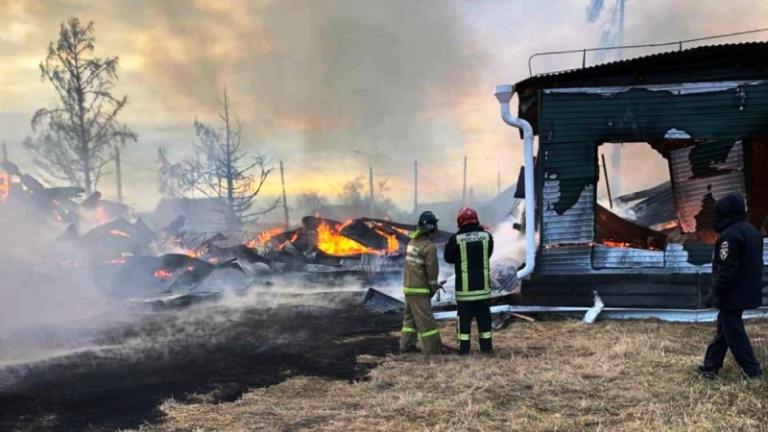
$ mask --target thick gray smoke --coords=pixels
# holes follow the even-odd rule
[[[105,311],[107,300],[96,286],[90,273],[75,269],[83,264],[83,255],[75,243],[58,241],[63,234],[62,230],[44,219],[30,215],[8,214],[13,212],[4,207],[0,219],[3,228],[0,233],[0,273],[2,280],[0,284],[0,338],[12,332],[32,326],[43,325],[54,326],[66,321],[88,319]]]
[[[350,152],[350,147],[370,150],[379,163],[396,154],[429,154],[429,150],[446,143],[433,141],[435,134],[425,125],[429,113],[451,103],[458,95],[456,89],[466,88],[485,60],[471,38],[454,1],[403,1],[283,0],[215,14],[187,3],[152,3],[153,18],[163,27],[141,51],[147,71],[165,87],[202,105],[213,106],[217,89],[229,87],[245,118],[248,133],[252,136],[271,129],[285,129],[304,133],[307,141],[303,150],[311,152]],[[200,27],[204,13],[206,26]],[[237,18],[232,12],[246,14]]]

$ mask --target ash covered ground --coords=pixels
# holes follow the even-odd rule
[[[358,363],[358,355],[384,356],[397,350],[397,341],[389,332],[398,326],[400,318],[397,314],[374,314],[360,306],[363,294],[360,290],[323,290],[315,288],[299,292],[291,290],[277,294],[269,292],[255,293],[247,300],[200,305],[180,310],[150,312],[143,310],[105,314],[95,319],[24,330],[0,338],[0,430],[96,431],[138,427],[161,419],[160,405],[166,400],[191,401],[202,398],[210,402],[233,401],[249,389],[270,386],[295,376],[314,376],[349,381],[362,380],[372,366],[370,362]]]

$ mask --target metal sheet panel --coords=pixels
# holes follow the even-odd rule
[[[631,248],[613,247],[607,246],[600,244],[595,244],[593,248],[592,264],[595,269],[628,269],[651,268],[663,268],[665,265],[665,252]]]
[[[539,274],[554,275],[582,274],[593,272],[591,261],[591,245],[583,245],[581,246],[566,246],[546,248],[541,251],[538,261],[538,270]]]
[[[688,253],[681,244],[668,244],[665,253],[665,264],[669,272],[678,273],[711,273],[712,264],[699,265],[694,265],[689,262],[689,255]]]
[[[705,209],[705,205],[708,199],[710,207],[714,205],[714,201],[731,192],[738,192],[746,197],[743,148],[742,141],[739,140],[731,144],[727,142],[715,143],[710,151],[700,151],[695,155],[693,146],[671,151],[670,156],[671,176],[675,186],[675,196],[678,209],[678,215],[683,233],[693,233],[700,229],[707,229],[711,227],[697,227],[697,216],[702,220],[711,219],[712,215],[707,215],[702,212],[713,212],[713,207]],[[726,151],[727,155],[724,161],[718,162],[718,151]],[[701,171],[710,172],[715,175],[702,175]],[[709,168],[706,171],[702,166]],[[698,168],[693,167],[698,164]]]
[[[558,213],[554,205],[562,196],[561,183],[556,179],[544,180],[542,195],[543,205],[542,244],[546,245],[587,243],[592,241],[594,237],[594,226],[595,222],[594,205],[595,199],[593,186],[588,186],[582,190],[575,204],[563,214]]]
[[[767,266],[768,264],[768,238],[764,238],[763,241],[764,247],[763,256],[764,262]],[[768,271],[768,269],[765,270]]]

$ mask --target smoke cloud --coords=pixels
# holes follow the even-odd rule
[[[463,155],[469,155],[469,184],[477,190],[495,191],[494,156],[502,162],[502,184],[514,182],[521,155],[516,136],[498,120],[498,105],[491,94],[494,84],[519,81],[527,76],[527,56],[538,51],[595,46],[601,37],[601,19],[609,17],[615,1],[574,0],[554,2],[428,0],[418,1],[273,0],[88,2],[79,0],[23,1],[0,0],[3,13],[0,52],[4,59],[0,70],[0,140],[8,141],[13,159],[25,162],[18,144],[28,132],[28,121],[35,109],[52,104],[52,90],[40,81],[37,67],[48,43],[56,37],[59,23],[72,15],[95,22],[98,55],[121,57],[120,81],[115,93],[129,95],[129,104],[122,119],[139,133],[140,141],[124,152],[126,193],[131,203],[153,208],[158,196],[148,192],[156,189],[154,156],[157,146],[166,146],[173,158],[183,157],[191,145],[193,120],[216,121],[217,97],[226,86],[236,111],[245,124],[244,137],[250,150],[265,152],[286,161],[289,197],[312,188],[332,197],[334,187],[365,170],[365,155],[353,154],[358,149],[372,155],[377,177],[390,177],[395,201],[408,205],[411,194],[410,164],[419,159],[423,201],[443,201],[457,196],[461,181],[444,182],[444,177],[460,178]],[[625,43],[650,43],[760,27],[768,14],[768,6],[756,0],[725,2],[682,1],[672,4],[658,0],[626,3]],[[536,59],[534,73],[580,66],[581,56]],[[113,197],[113,180],[107,177],[101,186],[107,197]],[[267,183],[265,193],[279,193],[279,182],[275,178]],[[592,12],[603,11],[593,24],[584,19],[591,2]],[[624,51],[624,57],[647,54],[642,50]]]
[[[442,145],[425,125],[428,115],[455,101],[455,89],[469,87],[471,79],[485,64],[485,56],[471,37],[455,2],[416,2],[396,0],[385,3],[371,0],[356,1],[330,0],[308,1],[288,0],[216,10],[216,6],[169,3],[153,8],[157,25],[151,27],[138,47],[144,70],[160,83],[164,91],[183,96],[192,103],[209,108],[215,102],[216,92],[225,87],[230,88],[252,138],[258,138],[279,131],[298,134],[305,140],[300,149],[311,154],[329,153],[345,159],[353,149],[365,149],[381,164],[403,152],[426,154]]]

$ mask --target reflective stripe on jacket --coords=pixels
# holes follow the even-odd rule
[[[482,300],[490,298],[491,291],[490,276],[490,266],[489,261],[493,251],[493,237],[476,223],[464,227],[450,238],[445,248],[444,257],[446,262],[454,264],[456,279],[455,284],[457,301],[467,301]]]
[[[403,286],[405,294],[414,295],[424,295],[431,296],[439,287],[437,279],[439,270],[436,248],[427,235],[417,235],[409,241],[406,250],[405,266]]]

